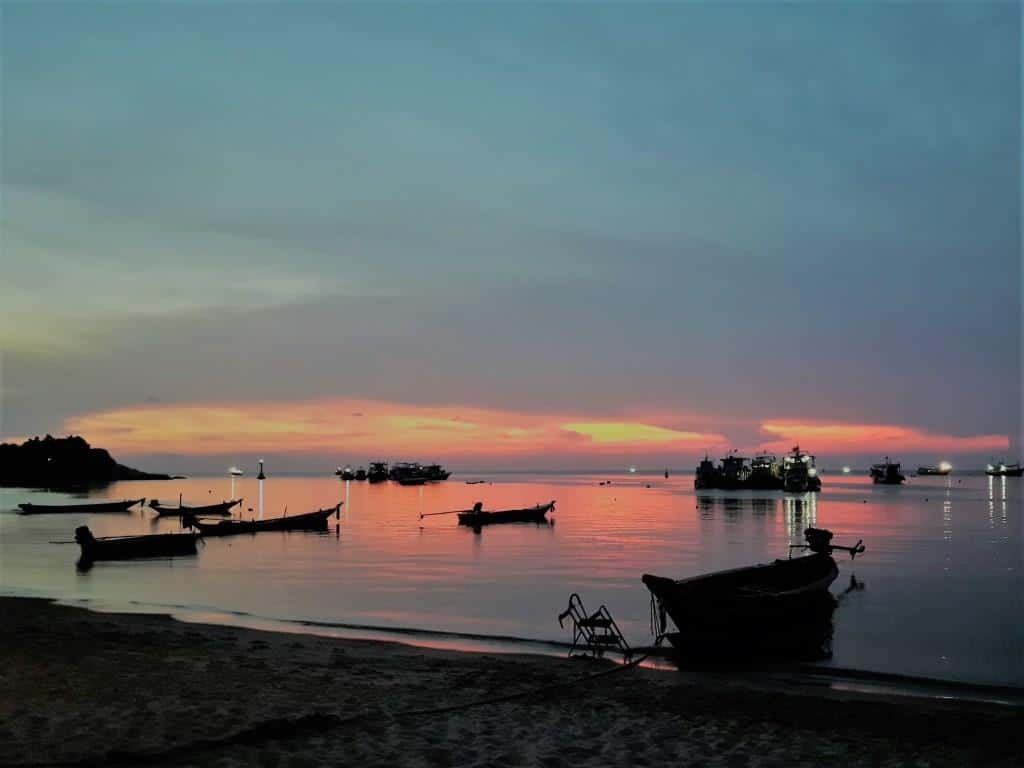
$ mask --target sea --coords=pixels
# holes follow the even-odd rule
[[[831,529],[839,545],[863,541],[867,551],[853,560],[840,553],[831,659],[824,665],[980,684],[1024,686],[1024,540],[1021,520],[1024,479],[957,473],[944,477],[910,477],[904,486],[874,486],[864,472],[824,474],[821,493],[694,491],[690,471],[670,474],[455,474],[447,481],[419,487],[344,481],[332,476],[213,477],[123,482],[78,495],[13,488],[0,488],[0,594],[45,597],[98,610],[167,613],[188,620],[353,637],[368,637],[467,650],[511,650],[564,654],[572,632],[556,620],[575,592],[590,612],[605,604],[632,646],[650,645],[650,597],[640,578],[645,573],[679,578],[786,557],[808,526]],[[345,502],[327,533],[276,532],[206,540],[195,557],[96,564],[86,571],[76,567],[80,548],[72,543],[75,527],[87,524],[96,537],[180,531],[179,518],[160,518],[143,506],[124,514],[17,515],[17,504],[143,498],[200,505],[233,497],[243,497],[240,514],[246,518],[296,514]],[[555,500],[549,524],[496,525],[473,531],[448,512],[483,502],[485,509],[517,508]]]

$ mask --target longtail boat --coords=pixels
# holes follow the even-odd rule
[[[183,516],[183,524],[197,530],[204,536],[226,536],[265,531],[280,531],[297,530],[326,531],[328,527],[328,518],[333,514],[340,519],[340,508],[344,502],[339,502],[336,506],[307,513],[260,520],[230,520],[208,521],[189,515]]]
[[[197,534],[193,533],[173,534],[160,534],[133,536],[95,538],[87,526],[79,526],[75,532],[75,539],[81,548],[81,563],[86,564],[99,560],[115,560],[164,557],[183,555],[195,555]]]
[[[208,505],[195,506],[179,505],[175,507],[162,505],[156,500],[152,500],[149,506],[156,511],[158,516],[182,516],[189,515],[193,516],[212,515],[230,515],[232,508],[241,503],[243,499],[235,499]]]
[[[838,567],[831,555],[834,550],[844,550],[854,557],[865,550],[861,541],[851,548],[831,544],[832,532],[808,527],[805,531],[806,544],[790,546],[810,550],[811,554],[802,557],[776,560],[772,563],[732,569],[680,580],[645,574],[641,579],[652,594],[652,615],[658,618],[658,632],[680,650],[707,655],[754,656],[799,650],[803,643],[815,643],[831,633],[831,616],[837,602],[828,589],[838,575]],[[666,633],[666,612],[680,630],[676,633]]]
[[[555,508],[555,500],[545,504],[539,504],[533,507],[526,508],[495,511],[484,511],[480,502],[474,505],[473,509],[463,512],[458,512],[458,524],[474,527],[492,524],[525,522],[536,523],[546,523],[546,514]]]
[[[18,513],[24,515],[41,514],[90,513],[119,513],[128,512],[131,507],[145,502],[145,498],[132,500],[112,501],[74,504],[52,505],[45,505],[29,503],[22,503],[18,505],[22,511]]]

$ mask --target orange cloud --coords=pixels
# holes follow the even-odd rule
[[[303,454],[324,452],[376,456],[477,456],[496,457],[529,454],[591,454],[682,450],[707,447],[724,448],[728,441],[720,434],[675,429],[631,413],[627,420],[605,420],[579,414],[557,414],[465,407],[453,405],[429,406],[341,398],[299,402],[258,402],[234,404],[167,404],[141,405],[82,415],[68,420],[64,428],[118,454],[177,453],[195,455],[271,452]]]
[[[1010,445],[1007,435],[957,436],[932,432],[912,427],[895,425],[835,423],[814,421],[780,421],[764,422],[760,428],[774,438],[760,447],[766,450],[779,453],[787,451],[797,442],[812,453],[839,454],[899,453],[903,452],[959,454],[1006,451]]]

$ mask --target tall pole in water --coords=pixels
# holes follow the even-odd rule
[[[264,463],[261,458],[259,461],[259,472],[257,477],[259,489],[258,494],[258,518],[262,520],[263,518],[264,483],[265,477],[263,465]]]

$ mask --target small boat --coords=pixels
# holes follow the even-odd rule
[[[887,455],[883,462],[872,465],[869,471],[870,476],[875,484],[900,485],[907,479],[901,472],[901,464],[890,462],[889,458]]]
[[[180,500],[178,506],[168,506],[162,505],[155,499],[150,502],[150,508],[154,509],[159,517],[170,516],[180,516],[189,515],[193,516],[212,515],[230,515],[233,507],[242,503],[242,499],[230,500],[208,505],[194,506],[181,505]]]
[[[340,508],[344,502],[339,502],[336,506],[302,514],[261,520],[233,520],[205,521],[195,516],[187,515],[183,517],[183,525],[197,530],[204,536],[226,536],[267,531],[309,530],[314,531],[326,531],[328,527],[328,518],[334,513],[340,520]]]
[[[355,479],[355,473],[350,466],[346,465],[345,467],[338,467],[334,474],[343,480],[350,481]]]
[[[228,471],[230,476],[236,477],[244,475],[244,471],[239,468],[235,466],[231,466]]]
[[[650,591],[659,621],[659,633],[679,649],[701,653],[753,656],[793,649],[805,639],[815,642],[821,639],[819,631],[829,631],[835,600],[828,589],[838,575],[838,568],[831,555],[834,550],[844,550],[855,556],[865,551],[861,541],[851,548],[831,545],[832,533],[822,529],[809,528],[804,531],[807,544],[790,546],[812,550],[804,557],[776,560],[772,563],[732,569],[680,580],[645,574],[641,579]],[[666,635],[666,612],[680,631]]]
[[[1024,466],[1019,462],[1012,464],[1007,464],[1004,462],[993,464],[989,464],[986,468],[986,475],[993,476],[1021,477],[1024,476]]]
[[[465,484],[470,485],[483,484],[487,482],[486,480],[469,480],[465,481]]]
[[[196,540],[199,535],[194,533],[172,534],[159,534],[135,536],[109,537],[95,538],[87,526],[79,526],[75,532],[75,539],[81,548],[81,563],[86,564],[99,560],[116,560],[165,557],[196,554]]]
[[[22,510],[19,514],[23,515],[69,513],[120,513],[127,512],[135,505],[144,504],[145,498],[132,500],[100,502],[77,504],[53,505],[44,505],[29,503],[22,503],[18,505]]]
[[[922,476],[945,476],[950,474],[952,470],[952,465],[947,462],[942,462],[937,466],[920,466],[917,470],[917,475]]]
[[[452,473],[441,465],[437,464],[433,464],[425,467],[425,470],[428,480],[434,482],[447,480]]]
[[[478,527],[489,524],[527,522],[532,523],[547,523],[546,514],[555,508],[555,500],[548,503],[528,508],[494,511],[483,511],[481,502],[477,502],[472,509],[458,513],[458,524],[474,527]]]

